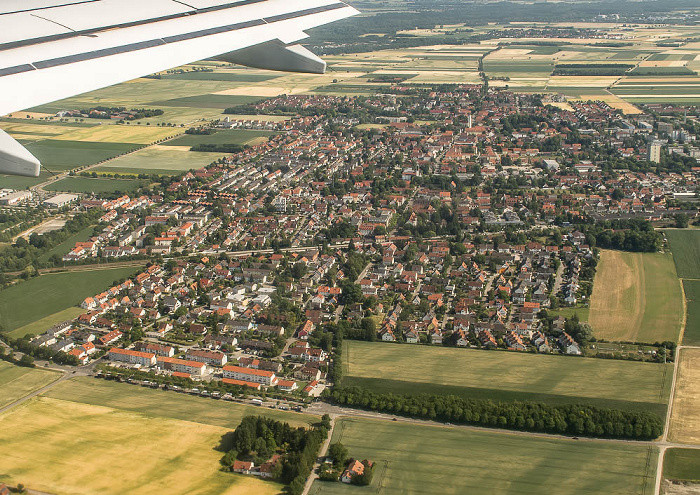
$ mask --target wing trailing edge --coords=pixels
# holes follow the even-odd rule
[[[321,74],[326,71],[326,63],[297,42],[307,37],[305,30],[356,15],[358,10],[338,0],[193,0],[178,2],[166,0],[75,0],[9,0],[5,10],[0,6],[0,116],[91,91],[203,59],[215,59],[257,68],[290,72]],[[0,174],[39,176],[40,161],[8,135],[0,130]]]

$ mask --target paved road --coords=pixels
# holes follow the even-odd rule
[[[305,485],[302,495],[308,495],[314,481],[319,478],[318,474],[321,464],[327,455],[334,429],[336,424],[336,420],[335,416],[331,416],[331,428],[327,438],[324,442],[319,452],[319,456],[314,464],[311,474],[307,479]]]
[[[682,349],[700,349],[700,347],[692,346],[677,346],[674,364],[674,369],[670,395],[666,418],[665,422],[664,433],[661,440],[658,445],[660,450],[658,458],[655,485],[655,495],[660,495],[663,476],[663,466],[665,454],[668,448],[678,447],[690,449],[700,449],[700,446],[681,444],[677,444],[668,442],[668,435],[669,431],[678,375],[678,370]],[[683,328],[685,328],[685,322],[683,322]]]
[[[60,377],[51,383],[35,391],[20,399],[1,408],[0,409],[0,415],[43,393],[49,390],[61,382],[66,380],[73,375],[67,374],[62,374]]]

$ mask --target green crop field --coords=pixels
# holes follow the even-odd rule
[[[271,131],[257,130],[222,130],[210,135],[185,135],[169,141],[163,145],[170,146],[193,146],[201,144],[236,144],[245,145],[261,138],[266,138],[275,133]]]
[[[687,278],[700,279],[700,230],[674,230],[670,229],[664,231],[673,254],[677,272],[680,278]]]
[[[46,370],[21,367],[8,363],[4,361],[0,361],[0,408],[12,403],[54,381],[60,377],[58,373]]]
[[[263,98],[255,96],[225,95],[209,94],[203,94],[199,95],[183,97],[162,101],[153,102],[151,105],[156,107],[161,106],[189,107],[202,108],[209,108],[224,109],[230,107],[251,103],[258,101]]]
[[[683,284],[686,300],[686,304],[687,312],[685,330],[683,336],[683,344],[696,346],[700,345],[700,280],[684,280]]]
[[[86,297],[93,295],[110,287],[112,282],[132,275],[138,270],[134,267],[124,268],[87,271],[50,274],[44,275],[22,282],[0,291],[0,323],[5,331],[10,331],[26,325],[45,317],[79,304]]]
[[[25,189],[46,181],[51,177],[51,174],[45,170],[42,170],[40,175],[38,178],[30,177],[11,176],[5,175],[0,175],[0,188],[7,188],[19,190],[23,190]]]
[[[75,319],[85,311],[82,308],[73,306],[37,320],[8,332],[7,335],[12,338],[20,338],[29,335],[34,336],[43,333],[50,328],[55,325],[62,322]]]
[[[67,170],[96,163],[139,148],[141,144],[125,143],[111,143],[57,140],[44,140],[27,145],[27,149],[43,163],[49,170]]]
[[[378,392],[451,394],[498,400],[525,400],[554,403],[586,402],[604,407],[643,409],[661,413],[665,410],[672,377],[672,365],[546,355],[540,355],[510,352],[353,341],[346,341],[344,348],[344,364],[347,368],[342,385],[359,385]]]
[[[52,183],[45,187],[44,190],[85,193],[113,193],[117,192],[132,193],[149,182],[141,180],[100,178],[78,177],[69,177]]]
[[[539,438],[510,434],[407,424],[399,422],[341,418],[336,425],[332,441],[339,441],[348,448],[350,456],[360,459],[368,459],[376,463],[374,478],[369,490],[337,483],[314,482],[310,495],[350,495],[359,491],[384,495],[403,494],[530,494],[553,493],[564,495],[603,493],[622,495],[650,493],[653,489],[657,452],[654,448],[627,444]]]
[[[122,409],[40,397],[14,408],[0,416],[0,441],[3,446],[3,454],[0,458],[0,471],[3,481],[13,484],[22,483],[30,489],[59,494],[91,495],[97,493],[112,495],[127,493],[146,493],[155,495],[179,493],[198,495],[271,495],[280,493],[283,486],[254,477],[222,472],[220,462],[222,453],[216,450],[224,435],[232,429],[200,422],[195,408],[185,421],[153,413],[141,414]],[[228,405],[232,425],[236,426],[242,415],[234,405]]]
[[[672,448],[667,450],[664,457],[663,474],[665,479],[700,482],[700,450],[676,448]]]

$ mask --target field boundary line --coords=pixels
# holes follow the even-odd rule
[[[386,474],[388,470],[390,461],[388,460],[382,460],[382,470],[379,479],[378,485],[376,491],[377,494],[381,493],[383,486]]]
[[[679,282],[681,291],[682,317],[680,328],[678,343],[680,345],[682,345],[687,323],[688,308],[686,295],[683,281],[684,279],[679,278]],[[678,356],[675,357],[678,358]]]

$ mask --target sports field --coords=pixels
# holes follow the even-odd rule
[[[664,458],[664,470],[663,474],[665,479],[689,481],[700,481],[700,450],[690,449],[685,449],[673,448],[666,451]]]
[[[32,489],[57,494],[122,494],[127,493],[220,495],[270,495],[280,493],[280,485],[220,471],[221,452],[215,450],[222,437],[230,429],[199,422],[194,410],[189,420],[178,420],[155,415],[145,415],[108,407],[90,405],[42,397],[21,405],[0,416],[0,441],[4,446],[0,464],[3,480],[12,484],[21,483]]]
[[[343,386],[359,385],[379,392],[452,394],[497,400],[524,400],[560,403],[585,402],[606,407],[646,409],[661,413],[665,410],[672,372],[671,365],[585,358],[411,345],[346,341],[344,345],[344,363],[346,370]]]
[[[369,490],[337,483],[314,482],[310,495],[354,494],[359,491],[383,495],[404,494],[531,494],[554,493],[561,495],[604,493],[621,495],[652,493],[657,455],[656,449],[628,444],[539,438],[492,432],[471,431],[457,427],[446,428],[364,419],[342,419],[337,422],[333,437],[349,449],[350,455],[360,459],[368,459],[376,463],[374,478]]]
[[[654,253],[635,253],[606,250],[601,250],[601,257],[597,269],[588,322],[592,325],[595,337],[614,341],[654,343],[667,340],[676,342],[679,338],[683,312],[680,285],[676,275],[673,259],[670,255]]]
[[[687,230],[667,229],[664,233],[672,250],[677,271],[679,277],[683,278],[700,279],[700,230]]]
[[[700,444],[700,397],[700,349],[681,349],[680,358],[669,433],[669,438],[679,443]]]
[[[700,280],[683,280],[683,284],[686,300],[686,310],[687,308],[686,323],[682,343],[685,345],[700,346]]]
[[[0,408],[5,406],[56,380],[61,376],[58,373],[46,370],[22,367],[17,366],[4,361],[0,361]]]
[[[134,275],[138,268],[130,267],[114,269],[59,273],[43,275],[20,283],[0,291],[0,321],[5,331],[11,331],[63,310],[79,304],[84,298],[95,294],[109,288],[114,281]]]

